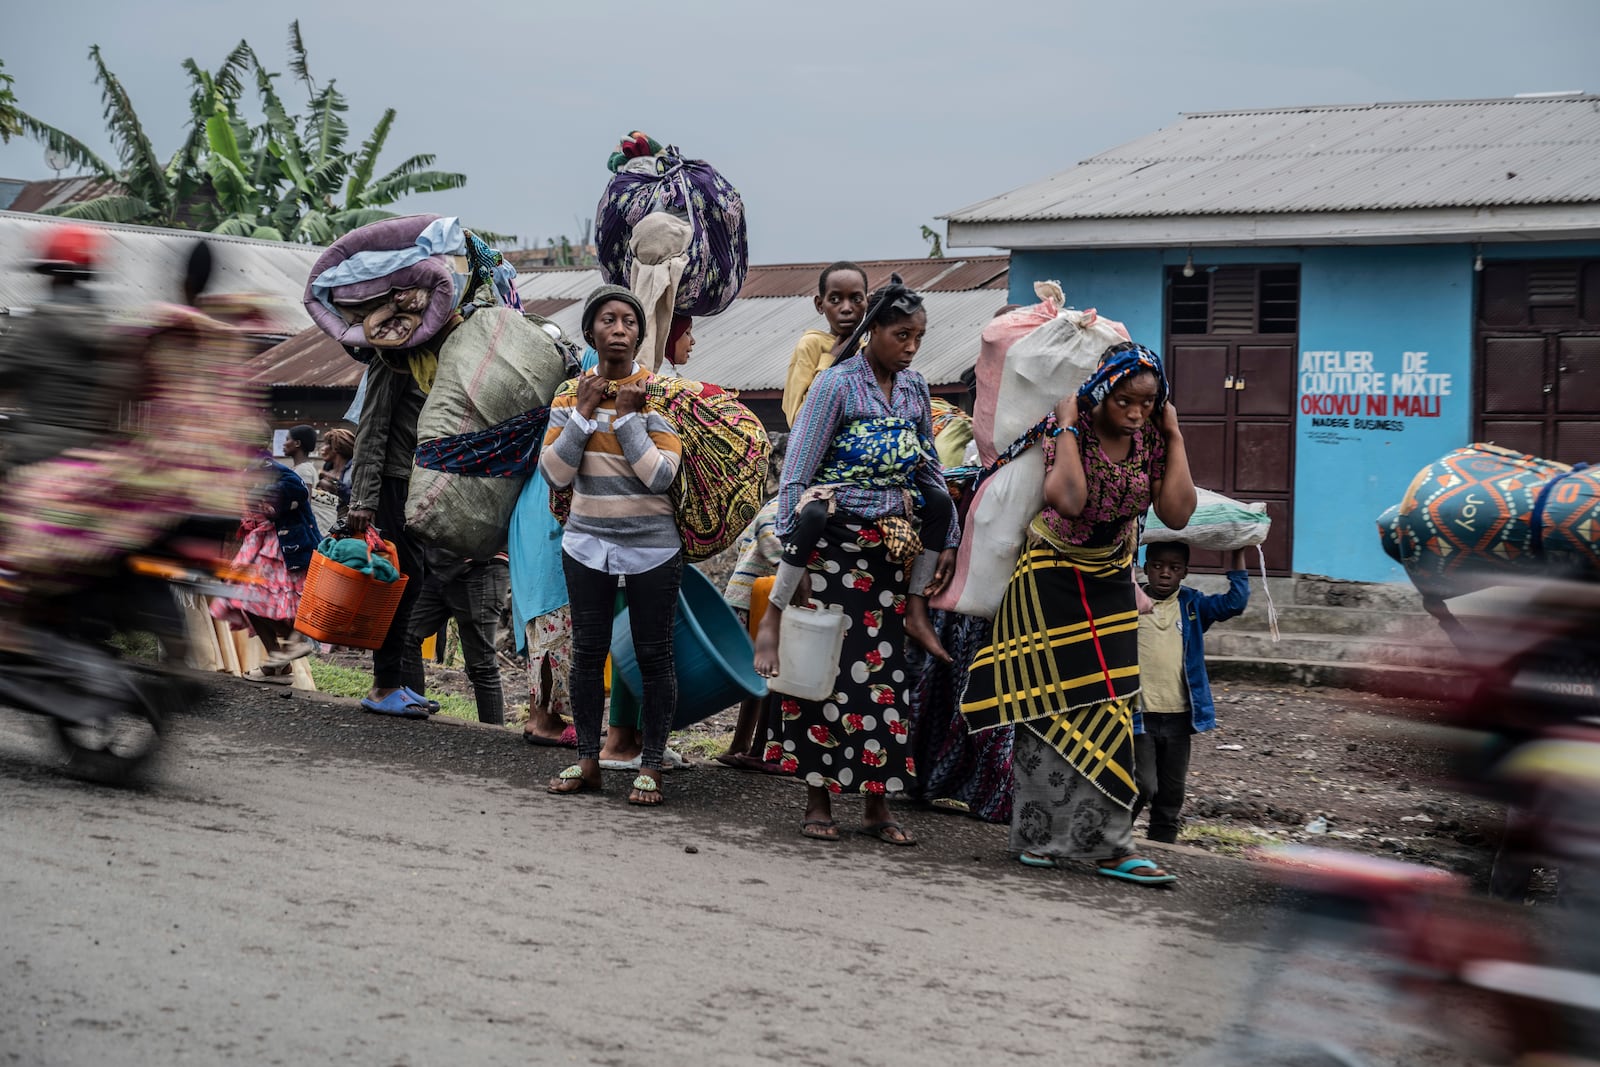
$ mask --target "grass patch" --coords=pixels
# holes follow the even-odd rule
[[[732,739],[732,733],[714,734],[696,731],[681,731],[670,735],[669,744],[681,754],[691,759],[704,760],[712,759],[726,751]]]
[[[1199,823],[1185,826],[1179,834],[1182,843],[1212,848],[1219,853],[1236,855],[1249,848],[1278,844],[1270,837],[1249,829],[1219,824]]]
[[[373,685],[373,677],[369,672],[325,661],[312,657],[308,661],[310,671],[319,691],[331,695],[350,698],[364,698]],[[439,714],[468,721],[478,721],[475,701],[469,697],[429,692],[428,697],[439,702],[442,708]]]

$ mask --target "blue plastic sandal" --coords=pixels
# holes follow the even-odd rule
[[[441,709],[441,704],[407,687],[403,687],[399,690],[410,699],[412,703],[419,704],[427,708],[430,713],[437,714]]]
[[[1160,870],[1159,866],[1151,860],[1130,857],[1112,867],[1097,866],[1098,874],[1146,885],[1163,885],[1177,882],[1177,876],[1171,874],[1149,875],[1136,873],[1145,870]]]
[[[430,712],[426,705],[418,703],[404,689],[397,690],[381,700],[374,700],[370,697],[362,699],[360,704],[366,710],[374,713],[409,719],[424,719],[430,716]]]

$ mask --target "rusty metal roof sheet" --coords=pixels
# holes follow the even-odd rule
[[[1324,106],[1187,114],[1174,124],[1090,158],[1065,171],[945,216],[954,223],[1017,222],[1079,219],[1354,211],[1548,204],[1600,204],[1600,95],[1570,94],[1538,97]]]
[[[341,346],[318,328],[313,326],[252,358],[249,362],[251,373],[249,379],[252,384],[271,387],[356,389],[366,366],[353,358]]]
[[[892,260],[866,260],[859,263],[867,272],[870,289],[887,282],[892,273],[899,273],[906,284],[923,292],[944,292],[1006,288],[1009,262],[1006,256],[981,256],[960,258]],[[811,296],[816,293],[818,279],[827,262],[790,264],[751,265],[738,299],[750,298]],[[596,268],[544,268],[520,273],[515,283],[524,304],[536,299],[566,299],[582,301],[602,280]]]

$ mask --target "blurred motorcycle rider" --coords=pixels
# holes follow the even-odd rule
[[[18,394],[21,410],[4,425],[4,450],[0,462],[6,471],[50,459],[72,448],[91,447],[118,427],[121,405],[138,389],[138,364],[113,342],[109,320],[87,283],[94,278],[102,257],[102,236],[91,227],[77,225],[51,226],[32,269],[50,278],[49,298],[0,338],[0,390]]]

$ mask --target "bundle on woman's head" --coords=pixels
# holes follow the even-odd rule
[[[1157,380],[1157,393],[1155,407],[1159,410],[1168,397],[1168,385],[1161,357],[1155,352],[1139,344],[1127,342],[1112,346],[1104,353],[1094,374],[1080,386],[1077,394],[1081,407],[1090,407],[1100,404],[1120,382],[1143,373],[1153,373]]]
[[[900,276],[894,272],[888,282],[870,295],[866,312],[842,349],[845,358],[853,354],[874,325],[888,325],[910,317],[923,308],[923,296],[904,284]]]

